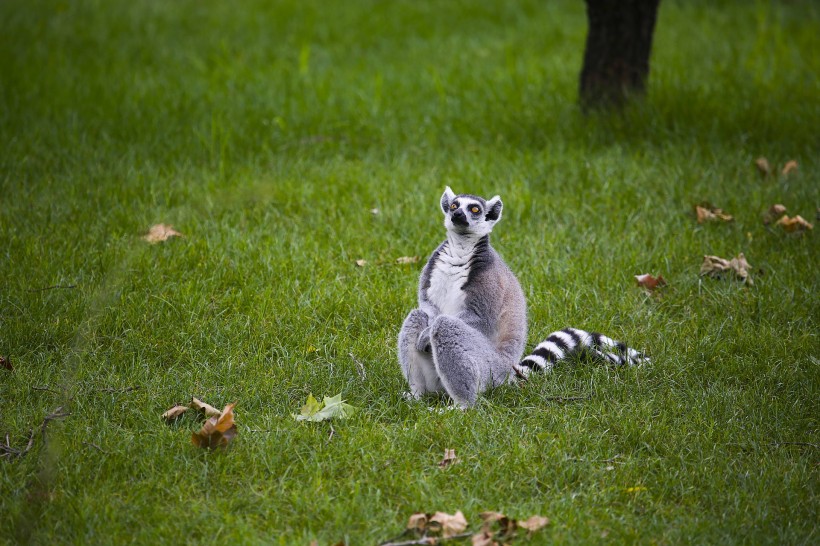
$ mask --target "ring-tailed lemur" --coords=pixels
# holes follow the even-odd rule
[[[410,312],[403,324],[398,339],[399,359],[403,373],[409,383],[411,395],[416,398],[425,393],[444,389],[460,407],[472,406],[481,392],[509,381],[513,376],[526,377],[533,371],[546,370],[578,349],[584,349],[616,365],[637,364],[648,360],[644,355],[603,335],[569,328],[551,334],[521,361],[527,335],[526,301],[518,280],[489,243],[489,234],[500,218],[503,206],[499,195],[488,200],[469,194],[455,195],[448,186],[440,199],[448,237],[430,257],[421,274],[418,293],[419,307]]]

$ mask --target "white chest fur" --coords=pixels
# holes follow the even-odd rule
[[[440,252],[430,277],[430,285],[427,292],[427,297],[439,310],[443,315],[456,315],[464,309],[465,301],[465,293],[462,289],[467,281],[470,271],[470,262],[473,252],[472,244],[467,248],[450,244]]]

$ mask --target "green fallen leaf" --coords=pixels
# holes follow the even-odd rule
[[[301,408],[300,415],[293,415],[299,422],[304,420],[314,422],[329,420],[335,418],[344,419],[350,416],[356,409],[355,407],[342,401],[341,393],[331,398],[325,397],[321,404],[310,394],[305,405]]]

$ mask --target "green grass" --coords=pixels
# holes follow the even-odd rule
[[[582,2],[383,2],[39,1],[7,0],[0,7],[0,355],[9,355],[15,371],[0,370],[0,434],[18,448],[58,405],[72,414],[52,424],[24,458],[0,460],[0,541],[15,543],[176,543],[373,544],[399,534],[411,512],[462,510],[472,523],[487,509],[519,517],[542,513],[553,521],[529,543],[745,543],[808,544],[817,542],[820,382],[818,232],[794,238],[761,224],[761,214],[776,201],[813,222],[820,198],[820,9],[812,2],[662,2],[655,40],[647,101],[621,115],[582,117],[575,101],[586,27]],[[522,386],[499,387],[468,412],[430,412],[449,403],[442,397],[407,404],[394,346],[399,325],[414,303],[420,265],[395,266],[398,256],[427,256],[444,236],[437,201],[447,183],[458,192],[502,195],[506,209],[492,241],[522,281],[530,307],[530,342],[568,325],[607,332],[653,354],[652,365],[628,371],[574,363]],[[165,426],[159,414],[193,394],[217,406],[236,401],[239,436],[225,453],[202,453],[190,444],[193,416]],[[306,397],[339,394],[362,410],[351,420],[328,425],[296,422],[292,417]],[[741,251],[754,267],[754,286],[697,277],[703,254],[732,257]],[[737,216],[732,224],[699,226],[690,210],[703,199]],[[173,223],[186,237],[151,247],[138,237],[155,222]],[[751,162],[762,154],[777,166],[796,158],[798,174],[760,179]],[[660,298],[648,297],[634,285],[633,274],[660,273],[670,282]],[[440,470],[437,466],[445,448],[454,448],[462,463]],[[590,396],[568,404],[546,400],[556,396]]]

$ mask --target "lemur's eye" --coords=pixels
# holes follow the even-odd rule
[[[458,206],[454,203],[453,202],[450,206],[450,210],[455,210],[457,207]]]
[[[471,207],[470,210],[473,214],[477,214],[480,212],[480,208],[479,207],[474,205],[474,206]]]

